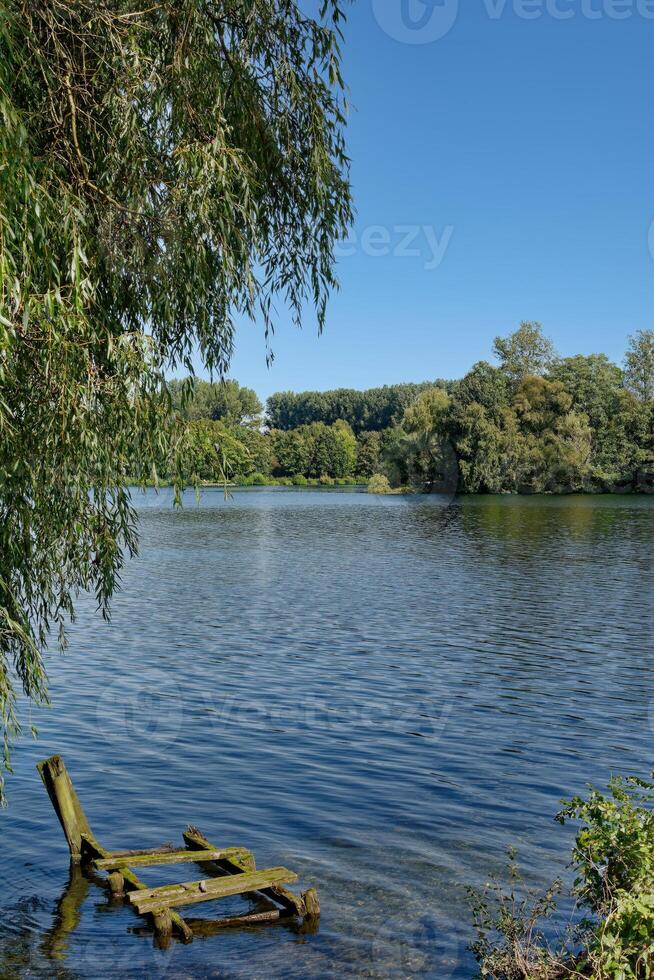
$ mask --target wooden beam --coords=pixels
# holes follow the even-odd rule
[[[318,894],[315,888],[311,888],[302,894],[306,909],[306,919],[316,920],[320,918],[320,904]]]
[[[173,927],[172,912],[168,909],[163,909],[153,913],[153,921],[156,932],[160,939],[167,939],[172,935]]]
[[[273,868],[239,875],[230,875],[220,878],[212,878],[202,881],[188,882],[132,892],[129,897],[130,901],[140,913],[157,911],[164,908],[172,908],[209,901],[253,891],[258,891],[276,884],[285,884],[297,881],[297,875],[285,868]]]
[[[132,868],[137,868],[169,864],[206,862],[233,859],[242,860],[244,855],[250,854],[246,849],[236,847],[209,851],[201,855],[193,854],[187,850],[164,852],[156,852],[145,854],[137,854],[127,857],[113,853],[109,858],[93,860],[93,866],[98,870],[111,871],[122,867],[127,864]]]
[[[109,886],[113,897],[122,897],[124,894],[124,889],[125,883],[124,876],[118,871],[114,871],[108,878]]]
[[[77,864],[82,862],[82,835],[89,839],[94,840],[87,818],[77,796],[63,760],[60,756],[56,755],[37,764],[38,769],[52,803],[53,807],[63,829],[68,843],[72,862]]]
[[[276,903],[293,914],[303,917],[306,911],[303,899],[290,890],[278,884],[272,887],[259,890],[267,899]],[[189,827],[183,835],[184,840],[189,850],[212,850],[213,846],[196,827]],[[235,859],[232,859],[228,862],[224,862],[221,866],[230,874],[240,874],[247,873],[251,869]]]

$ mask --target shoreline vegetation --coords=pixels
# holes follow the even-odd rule
[[[493,352],[497,365],[481,360],[460,380],[400,384],[364,391],[345,389],[322,392],[280,392],[268,397],[265,411],[255,392],[229,379],[214,384],[189,378],[167,382],[167,395],[180,427],[175,467],[156,475],[129,473],[136,483],[255,486],[367,486],[370,493],[509,494],[654,493],[654,330],[642,331],[631,337],[622,368],[602,353],[560,358],[538,322],[524,322],[511,335],[494,339]]]
[[[571,889],[564,891],[560,878],[539,894],[525,886],[517,861],[517,852],[510,848],[507,880],[491,879],[483,889],[467,889],[477,938],[470,947],[479,965],[479,976],[499,980],[646,980],[654,974],[654,784],[651,779],[613,776],[605,791],[588,785],[586,796],[563,801],[555,820],[560,824],[578,824],[570,862],[574,880]],[[573,912],[563,913],[562,904],[573,907]]]

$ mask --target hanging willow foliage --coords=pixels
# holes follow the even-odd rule
[[[48,700],[42,654],[54,630],[62,644],[78,590],[92,590],[105,614],[125,556],[137,548],[135,517],[125,485],[127,473],[145,480],[173,455],[177,436],[163,375],[170,366],[190,367],[196,349],[210,371],[224,374],[232,354],[235,316],[260,320],[268,343],[276,297],[298,324],[307,305],[314,305],[321,328],[328,294],[333,286],[333,247],[352,219],[343,135],[345,106],[340,69],[341,0],[326,0],[312,19],[289,0],[0,0],[0,715],[4,738],[4,770],[9,769],[11,743],[19,729],[17,698],[20,688],[34,702]]]

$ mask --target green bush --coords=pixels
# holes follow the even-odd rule
[[[334,478],[324,474],[319,477],[318,483],[322,486],[334,486],[335,482]]]
[[[308,485],[308,481],[306,477],[302,474],[297,474],[292,477],[292,481],[291,481],[294,486],[306,487]]]
[[[557,908],[556,896],[560,889],[559,881],[542,897],[517,897],[521,881],[517,866],[512,860],[510,889],[493,880],[482,892],[469,892],[478,938],[471,947],[479,963],[481,976],[504,980],[552,980],[587,977],[593,980],[651,980],[654,972],[654,783],[632,777],[611,779],[606,793],[590,787],[588,799],[577,797],[567,802],[556,819],[562,824],[572,820],[581,823],[571,857],[575,875],[571,893],[584,917],[553,945],[544,939],[542,924]]]
[[[388,479],[385,475],[380,474],[376,474],[370,478],[368,485],[368,493],[380,495],[385,495],[393,492]]]
[[[255,472],[248,477],[251,485],[260,486],[264,486],[268,485],[271,481],[270,477],[266,476],[267,475],[261,473]]]

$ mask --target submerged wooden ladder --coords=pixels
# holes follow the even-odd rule
[[[207,935],[226,927],[247,926],[294,916],[302,919],[311,926],[316,924],[321,913],[316,889],[310,888],[299,896],[284,886],[297,881],[297,875],[284,867],[256,870],[254,855],[244,847],[217,848],[208,841],[196,827],[189,826],[183,834],[185,849],[177,851],[169,844],[156,848],[127,851],[109,851],[99,843],[93,834],[62,758],[56,754],[37,766],[67,840],[72,862],[108,874],[106,882],[113,896],[126,898],[138,914],[151,917],[157,935],[164,940],[174,934],[184,942],[191,942],[195,934]],[[267,909],[216,920],[185,920],[175,909],[235,895],[266,901]],[[208,875],[203,879],[150,888],[137,877],[135,869],[181,863],[200,864]]]

